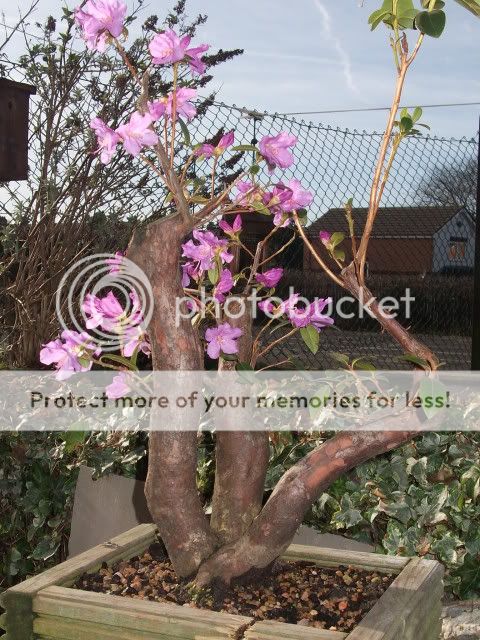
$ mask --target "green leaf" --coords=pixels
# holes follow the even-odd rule
[[[468,554],[465,558],[463,564],[454,574],[461,578],[461,586],[459,590],[459,596],[462,598],[472,598],[480,589],[480,558],[472,556]]]
[[[385,18],[392,15],[390,12],[384,9],[380,9],[373,12],[369,17],[368,22],[371,26],[371,31],[375,30],[378,25],[385,20]]]
[[[99,362],[103,364],[104,360],[107,364],[109,360],[110,361],[116,362],[127,368],[131,369],[131,363],[130,359],[114,354],[109,354],[100,357]]]
[[[401,131],[407,133],[411,130],[413,126],[413,122],[412,118],[408,115],[401,118],[400,123]]]
[[[340,262],[344,262],[346,257],[345,251],[344,251],[340,249],[334,249],[333,252],[334,257]]]
[[[416,107],[413,112],[412,117],[414,123],[416,123],[421,117],[423,113],[423,112],[422,108],[418,107]]]
[[[219,279],[219,275],[218,268],[208,269],[208,277],[210,281],[213,285],[217,284],[217,283]]]
[[[251,175],[255,175],[259,173],[260,169],[260,166],[257,164],[255,164],[250,167],[249,172]]]
[[[345,354],[344,354],[337,352],[330,352],[330,356],[336,361],[344,366],[348,367],[350,362],[349,357]]]
[[[246,152],[250,151],[252,152],[256,152],[258,148],[254,145],[246,144],[241,144],[243,145],[239,145],[232,148],[233,151]]]
[[[427,377],[420,382],[418,392],[418,396],[422,401],[422,408],[428,420],[434,416],[446,406],[447,402],[446,388],[445,385],[435,378]]]
[[[262,202],[255,200],[254,200],[251,205],[254,210],[264,215],[271,215],[271,213],[269,209]]]
[[[329,245],[333,247],[334,248],[342,242],[345,238],[345,234],[342,232],[334,232],[331,236],[329,243]]]
[[[247,362],[238,362],[235,367],[237,371],[254,371],[253,367]]]
[[[191,140],[190,133],[186,124],[181,118],[177,117],[177,120],[180,125],[181,130],[184,138],[184,142],[186,146],[191,146]]]
[[[399,360],[410,362],[416,365],[421,367],[426,370],[429,370],[430,368],[426,360],[423,359],[413,354],[405,354],[403,355],[398,357]]]
[[[440,37],[444,30],[446,22],[446,14],[441,10],[436,10],[431,12],[425,11],[418,13],[415,19],[415,24],[418,30],[431,37],[438,38]]]
[[[472,13],[477,17],[480,17],[480,0],[456,0],[456,2]]]
[[[84,443],[87,434],[83,431],[69,431],[59,435],[65,444],[65,450],[70,453],[79,445]]]
[[[318,331],[311,325],[309,325],[300,329],[300,334],[304,342],[308,348],[313,354],[317,353],[319,346],[319,341],[320,337]]]
[[[352,361],[352,365],[351,365],[353,369],[368,371],[374,371],[377,369],[374,365],[363,358],[357,358]]]

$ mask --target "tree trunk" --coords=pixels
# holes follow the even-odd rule
[[[332,482],[350,469],[355,467],[365,461],[399,446],[414,437],[416,431],[400,432],[341,432],[318,447],[284,474],[265,506],[241,539],[220,549],[200,567],[195,582],[201,587],[217,581],[228,584],[235,578],[242,576],[252,570],[268,567],[288,547],[310,506]],[[409,422],[413,430],[420,425],[420,419],[416,413],[412,411],[409,417]]]
[[[194,574],[202,561],[209,557],[217,546],[215,537],[205,516],[196,486],[197,456],[197,434],[193,432],[166,431],[162,425],[157,425],[159,417],[153,410],[151,418],[152,429],[149,446],[149,465],[145,491],[149,508],[178,576],[186,577]],[[190,230],[186,222],[178,215],[156,221],[145,228],[136,231],[128,250],[128,257],[144,271],[152,285],[154,297],[154,312],[148,330],[152,347],[153,370],[203,370],[203,356],[198,334],[193,328],[190,321],[182,318],[177,327],[175,299],[183,296],[179,265],[182,239]],[[176,425],[168,425],[170,430]]]
[[[222,544],[230,543],[241,537],[261,510],[269,455],[269,441],[268,434],[264,432],[244,432],[223,430],[216,433],[216,468],[214,492],[212,503],[211,525]],[[238,342],[239,349],[238,358],[240,362],[248,362],[251,356],[252,344],[252,322],[251,309],[245,299],[245,313],[238,318],[227,318],[229,324],[242,329],[243,333]],[[235,408],[226,416],[227,423],[220,428],[235,428],[236,424]],[[221,361],[221,369],[226,371],[234,369],[234,363],[230,361]],[[230,310],[234,316],[240,309],[239,302],[230,304]]]

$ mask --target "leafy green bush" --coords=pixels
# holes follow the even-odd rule
[[[340,479],[324,494],[311,510],[310,523],[322,531],[345,533],[349,537],[373,543],[379,551],[389,554],[422,556],[440,560],[447,567],[446,588],[460,598],[479,597],[480,590],[480,433],[427,433],[417,440],[392,453],[367,462],[358,468],[348,477]]]
[[[145,454],[145,449],[138,441],[138,436],[132,433],[85,434],[80,432],[60,433],[43,433],[35,432],[7,433],[0,433],[0,591],[48,567],[64,560],[66,556],[72,506],[79,464],[87,464],[93,467],[97,476],[112,472],[134,475],[136,462]]]
[[[338,533],[374,544],[378,552],[400,555],[415,555],[438,558],[447,568],[446,586],[450,592],[461,598],[480,596],[480,433],[439,433],[430,433],[394,452],[369,461],[333,484],[328,493],[324,493],[310,511],[307,523],[324,532]],[[82,435],[66,434],[38,433],[0,434],[0,590],[63,560],[66,556],[72,505],[78,466],[84,464],[94,467],[97,477],[110,472],[134,476],[137,462],[145,455],[145,437],[127,433]],[[267,477],[267,496],[284,472],[324,438],[323,434],[297,434],[289,432],[272,434],[270,464]],[[214,442],[210,434],[204,434],[199,447],[199,487],[207,501],[213,490]]]

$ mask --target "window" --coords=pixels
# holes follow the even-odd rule
[[[451,236],[450,239],[448,249],[448,257],[451,262],[460,261],[465,260],[467,239],[463,237],[455,237]]]

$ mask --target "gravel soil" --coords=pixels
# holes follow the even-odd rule
[[[346,632],[351,631],[372,607],[393,580],[393,576],[345,566],[337,569],[326,569],[305,561],[283,561],[274,566],[270,573],[254,583],[233,585],[230,589],[197,592],[184,581],[178,579],[161,544],[153,544],[146,552],[127,561],[120,561],[111,566],[104,563],[99,571],[89,574],[83,574],[77,581],[74,588],[114,595],[213,610],[253,617],[257,620],[270,620]]]

